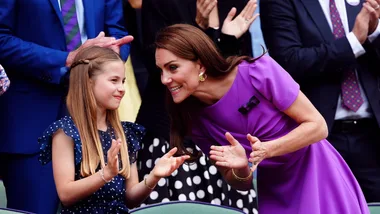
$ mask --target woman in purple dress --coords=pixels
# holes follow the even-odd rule
[[[162,70],[161,79],[173,98],[168,100],[171,119],[171,145],[180,148],[179,154],[189,153],[181,143],[184,136],[190,135],[205,154],[209,155],[227,182],[237,189],[246,190],[252,187],[252,171],[258,169],[258,190],[259,214],[281,213],[286,214],[302,213],[315,214],[354,214],[369,213],[363,193],[349,168],[337,151],[325,139],[328,133],[324,119],[300,90],[299,85],[270,56],[264,56],[254,59],[247,57],[231,57],[224,59],[207,36],[197,28],[187,25],[173,25],[162,30],[158,35],[156,41],[156,64]]]

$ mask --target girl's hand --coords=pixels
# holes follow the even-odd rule
[[[118,156],[121,146],[121,139],[115,140],[113,138],[112,143],[110,148],[107,152],[107,164],[104,168],[104,176],[106,180],[110,180],[118,174],[119,170],[119,163]]]
[[[173,155],[177,152],[177,148],[175,146],[174,148],[160,158],[157,162],[155,166],[152,171],[153,175],[160,178],[169,176],[170,175],[181,165],[191,156],[187,155],[183,155],[178,157],[173,157]]]

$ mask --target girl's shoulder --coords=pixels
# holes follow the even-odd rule
[[[52,155],[52,142],[54,134],[59,130],[62,130],[68,137],[72,138],[74,145],[74,149],[76,164],[80,163],[81,159],[81,143],[79,133],[71,117],[70,116],[66,116],[56,121],[49,125],[38,139],[39,148],[40,152],[39,160],[42,164],[46,164],[51,161]]]

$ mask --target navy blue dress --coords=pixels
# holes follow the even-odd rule
[[[117,175],[112,181],[106,184],[97,191],[87,198],[80,201],[74,205],[69,207],[62,207],[61,213],[128,213],[128,209],[125,202],[125,178],[121,175]],[[74,142],[75,170],[75,181],[83,178],[80,174],[80,168],[82,157],[82,153],[81,142],[78,131],[71,117],[67,116],[55,122],[47,128],[43,134],[43,136],[38,139],[40,146],[40,155],[39,159],[42,164],[45,164],[51,161],[52,157],[52,136],[58,129],[62,129],[66,135],[72,138]],[[126,122],[122,122],[122,126],[124,130],[127,141],[130,160],[131,164],[135,162],[137,153],[140,148],[140,143],[145,133],[145,128],[137,124]],[[107,162],[107,152],[111,146],[112,139],[115,139],[115,134],[112,127],[108,126],[107,131],[99,131],[99,134],[103,148],[104,158],[105,162]]]

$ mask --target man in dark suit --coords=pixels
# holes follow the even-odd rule
[[[366,2],[360,0],[262,0],[260,5],[263,35],[271,56],[289,72],[300,85],[302,90],[321,113],[327,122],[330,133],[328,139],[340,153],[348,164],[359,182],[368,202],[380,201],[380,99],[379,40],[380,26],[378,22],[380,11],[379,0],[370,0]]]
[[[122,4],[121,0],[29,0],[25,1],[5,0],[0,0],[0,60],[12,82],[12,86],[0,99],[0,176],[3,180],[7,195],[7,207],[42,214],[46,213],[51,214],[57,212],[58,199],[54,183],[51,163],[43,166],[39,163],[38,158],[39,147],[37,139],[49,125],[63,115],[65,88],[63,82],[65,76],[78,50],[91,45],[106,46],[120,52],[123,59],[127,59],[129,52],[129,45],[123,45],[126,40],[131,40],[123,26]],[[105,31],[106,36],[101,31]]]

